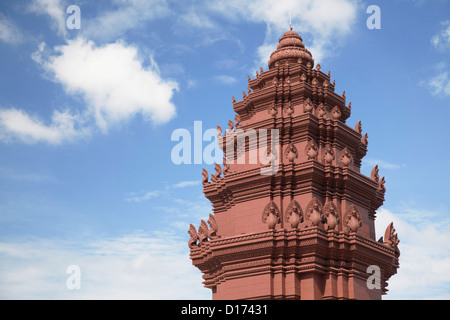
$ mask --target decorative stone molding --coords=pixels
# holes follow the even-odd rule
[[[327,165],[331,165],[333,161],[335,158],[335,156],[333,148],[332,149],[331,145],[327,144],[323,153],[323,155],[322,159],[324,164]]]
[[[332,121],[333,120],[338,120],[342,115],[342,114],[338,106],[336,106],[332,109],[331,114]]]
[[[344,224],[347,228],[347,231],[356,233],[358,229],[358,228],[362,226],[362,219],[360,214],[356,206],[356,205],[353,204],[348,207],[346,211],[344,220]]]
[[[291,116],[294,112],[294,110],[292,106],[292,104],[289,100],[289,102],[285,108],[285,111],[288,116]]]
[[[307,98],[303,104],[303,109],[304,113],[312,113],[313,108],[313,104],[309,98]]]
[[[316,160],[318,153],[318,147],[314,140],[310,139],[305,148],[305,153],[307,156],[309,161],[310,160]]]
[[[333,230],[336,228],[340,221],[340,217],[337,206],[332,202],[327,202],[323,208],[323,221],[326,230]]]
[[[277,205],[272,201],[270,201],[266,206],[263,211],[262,216],[262,222],[266,224],[267,224],[269,229],[275,229],[276,224],[279,224],[281,221],[280,215],[280,211]]]
[[[316,112],[315,114],[317,118],[322,119],[320,118],[325,118],[326,116],[326,109],[323,103],[320,103],[318,107],[316,108]]]
[[[289,143],[285,151],[285,156],[290,162],[294,162],[295,159],[298,158],[298,153],[297,149],[293,143]]]
[[[296,200],[292,200],[286,210],[286,222],[290,223],[291,227],[295,229],[296,228],[298,228],[299,223],[303,222],[304,218],[303,217],[303,212],[300,205]]]
[[[342,167],[346,168],[353,162],[353,158],[351,153],[346,146],[341,152],[339,156],[339,162],[344,166]]]
[[[269,107],[268,112],[272,117],[276,117],[276,116],[278,112],[276,107],[275,103],[276,102],[272,103],[273,104]]]
[[[318,226],[320,223],[322,219],[323,209],[323,207],[321,203],[317,198],[313,197],[306,208],[305,213],[305,219],[313,226]]]

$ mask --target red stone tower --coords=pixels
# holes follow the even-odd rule
[[[375,213],[384,202],[384,177],[379,180],[378,167],[374,168],[370,178],[360,173],[361,161],[367,151],[367,134],[362,135],[361,121],[354,129],[345,124],[351,113],[351,104],[346,105],[345,93],[336,95],[334,81],[330,83],[330,75],[322,72],[319,63],[314,67],[314,60],[295,31],[287,31],[281,38],[268,63],[270,70],[256,72],[256,78],[249,77],[248,91],[243,93],[243,100],[238,102],[233,96],[233,107],[237,115],[222,136],[222,129],[218,127],[219,143],[226,155],[223,167],[217,163],[210,182],[208,171],[203,171],[204,193],[211,202],[214,210],[207,222],[202,220],[198,230],[191,224],[189,231],[190,256],[194,265],[202,271],[205,287],[212,289],[213,299],[379,299],[386,293],[387,281],[398,270],[398,239],[392,224],[387,227],[384,239],[375,240]],[[276,166],[268,164],[258,156],[262,148]],[[257,139],[253,139],[249,132],[257,132]],[[262,169],[273,168],[269,174]],[[239,139],[240,135],[247,135],[247,139]],[[264,145],[263,136],[270,142]],[[270,134],[277,131],[278,137]]]

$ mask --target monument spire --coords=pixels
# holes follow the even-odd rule
[[[291,29],[283,34],[268,62],[269,70],[256,72],[256,78],[248,78],[248,93],[244,91],[242,100],[238,101],[233,96],[233,109],[236,114],[236,125],[230,120],[228,129],[223,134],[219,125],[217,135],[220,146],[227,156],[222,168],[217,163],[210,182],[208,171],[203,171],[203,188],[205,196],[212,202],[213,211],[207,223],[202,219],[197,231],[194,225],[190,225],[188,242],[192,263],[203,272],[204,286],[212,290],[213,299],[380,299],[387,291],[387,280],[398,271],[399,261],[398,237],[392,223],[387,227],[384,239],[375,240],[375,225],[376,211],[384,202],[385,180],[379,178],[377,166],[368,178],[360,172],[361,162],[367,151],[367,133],[362,132],[361,121],[354,128],[346,123],[351,113],[350,102],[347,107],[345,91],[342,95],[335,92],[335,82],[316,65],[311,54],[305,47],[299,34],[290,25]],[[374,267],[379,271],[379,288],[368,285]],[[262,175],[264,167],[268,169],[276,161],[278,169]],[[262,138],[272,141],[264,146]],[[280,134],[277,139],[268,132]]]

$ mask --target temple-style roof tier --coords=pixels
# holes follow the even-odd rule
[[[378,292],[357,290],[359,282],[364,285],[368,280],[367,266],[376,265],[383,271],[380,284],[383,294],[387,292],[387,280],[396,273],[399,263],[395,253],[395,249],[387,245],[354,234],[310,228],[301,230],[292,230],[268,231],[225,238],[216,238],[191,250],[190,257],[195,265],[204,273],[204,286],[212,289],[218,299],[228,299],[231,291],[236,299],[248,299],[248,288],[239,282],[249,276],[258,279],[252,285],[254,290],[260,294],[254,299],[361,299],[377,299]],[[323,292],[319,298],[308,286],[292,285],[302,277],[301,283],[308,281],[308,276],[315,272],[320,275],[319,280]],[[270,279],[282,279],[284,290],[280,290],[275,282]],[[344,282],[341,290],[335,290],[339,282]]]
[[[229,236],[247,231],[252,222],[257,222],[261,219],[260,214],[261,208],[252,207],[249,203],[262,201],[270,196],[276,201],[282,203],[292,198],[299,199],[303,198],[310,199],[312,195],[321,201],[323,205],[330,200],[338,201],[338,212],[344,212],[351,203],[357,205],[360,212],[367,212],[367,215],[362,215],[363,223],[357,233],[370,238],[375,238],[374,230],[371,226],[375,217],[375,213],[384,201],[384,193],[378,182],[347,168],[332,166],[325,166],[314,159],[300,164],[284,164],[279,167],[277,173],[272,176],[259,174],[262,167],[247,165],[247,170],[230,172],[225,177],[221,177],[215,181],[204,184],[204,194],[211,201],[216,219],[222,227],[221,232],[222,236]],[[276,228],[290,228],[288,223],[282,218]],[[267,226],[260,224],[256,224],[257,228],[253,232],[265,230]],[[337,229],[346,230],[342,220]],[[232,224],[227,224],[225,220],[232,220]],[[307,206],[301,206],[304,211]]]
[[[282,66],[267,71],[263,71],[254,79],[249,78],[249,87],[247,92],[243,91],[243,100],[237,101],[233,97],[233,109],[240,117],[241,121],[250,120],[252,123],[258,120],[252,119],[256,112],[264,110],[267,118],[270,112],[273,107],[278,112],[277,117],[283,117],[283,113],[279,112],[279,108],[284,108],[290,106],[294,109],[295,116],[304,112],[303,103],[309,100],[311,104],[312,110],[316,114],[318,108],[323,106],[326,116],[330,117],[331,112],[336,106],[340,113],[339,120],[345,122],[350,117],[351,111],[351,104],[346,107],[346,99],[345,92],[339,95],[334,92],[335,88],[335,84],[330,82],[330,76],[320,71],[320,66],[313,70],[310,65],[306,66],[298,63],[294,65]]]

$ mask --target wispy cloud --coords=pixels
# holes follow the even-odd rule
[[[22,42],[23,40],[23,35],[19,28],[17,27],[15,23],[6,17],[0,12],[0,40],[6,43],[14,45]]]
[[[112,238],[98,238],[86,242],[36,238],[20,241],[0,242],[0,299],[7,299],[200,299],[211,299],[210,291],[202,287],[201,273],[190,263],[187,241],[188,235],[180,237],[173,233],[161,232],[151,234],[139,232]],[[80,290],[69,290],[66,285],[66,281],[69,276],[66,272],[69,265],[76,265],[80,267]]]
[[[201,180],[199,179],[200,180],[186,181],[182,181],[177,183],[172,186],[175,188],[182,188],[194,186],[199,186],[201,184]]]
[[[65,2],[62,0],[32,0],[28,6],[28,10],[34,13],[47,16],[50,18],[52,26],[56,30],[58,34],[62,36],[66,36],[66,27],[65,6]]]
[[[450,96],[450,72],[448,71],[441,71],[441,72],[437,74],[429,79],[425,81],[420,82],[420,85],[425,87],[430,91],[431,95],[438,97],[446,97]]]
[[[440,51],[444,51],[445,50],[450,49],[450,20],[447,20],[440,23],[441,27],[441,30],[431,38],[431,42],[434,47],[435,48]]]
[[[384,160],[372,158],[365,158],[363,161],[363,166],[368,167],[373,167],[377,164],[380,169],[395,170],[407,167],[406,166],[406,164],[398,164],[394,163]]]
[[[218,82],[225,85],[231,85],[236,83],[237,81],[237,79],[235,77],[227,75],[219,75],[214,77],[214,79]]]
[[[133,192],[127,195],[127,196],[125,199],[125,201],[134,202],[138,203],[144,201],[157,197],[161,195],[161,192],[156,190],[157,191],[147,191]]]

